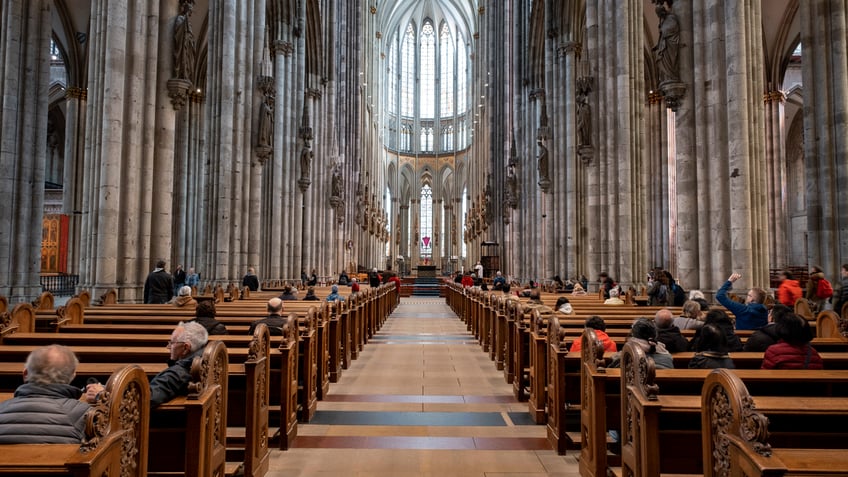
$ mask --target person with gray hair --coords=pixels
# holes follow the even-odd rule
[[[252,322],[248,331],[248,335],[252,335],[257,325],[261,323],[265,324],[268,328],[271,335],[279,336],[283,335],[283,327],[288,321],[288,319],[282,315],[283,311],[283,300],[280,298],[271,298],[267,303],[267,308],[268,316],[259,320]]]
[[[197,306],[197,302],[191,295],[192,290],[190,286],[185,285],[180,287],[178,291],[178,295],[168,302],[177,307],[185,307],[192,308]]]
[[[168,363],[169,367],[158,374],[150,381],[150,398],[151,408],[155,408],[177,396],[186,394],[188,390],[188,385],[191,380],[191,367],[193,359],[202,354],[208,339],[208,332],[204,326],[196,322],[180,322],[172,333],[170,340],[166,346],[170,353]]]
[[[24,384],[17,388],[13,398],[0,403],[0,444],[35,443],[43,444],[60,443],[76,444],[81,442],[84,436],[86,423],[85,416],[90,407],[89,403],[95,403],[97,394],[105,388],[99,383],[89,384],[82,390],[70,384],[75,376],[78,360],[70,348],[59,345],[51,345],[33,350],[27,358],[23,372]]]
[[[674,325],[674,317],[671,311],[665,307],[656,312],[654,320],[658,331],[657,341],[664,344],[667,350],[671,353],[675,353],[687,351],[688,347],[688,340],[682,334],[679,328]]]

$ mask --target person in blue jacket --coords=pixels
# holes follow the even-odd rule
[[[716,293],[716,300],[735,315],[735,328],[738,330],[752,330],[760,328],[764,326],[768,323],[768,311],[766,307],[763,303],[766,297],[766,291],[760,288],[751,288],[748,292],[744,304],[733,301],[727,295],[728,291],[732,288],[733,283],[742,276],[734,272]]]

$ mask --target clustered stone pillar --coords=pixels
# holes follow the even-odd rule
[[[762,95],[765,89],[761,67],[764,63],[760,29],[761,7],[759,1],[747,0],[730,4],[730,8],[716,10],[705,2],[674,2],[674,11],[681,23],[681,44],[693,46],[681,49],[681,80],[692,88],[683,98],[675,115],[677,198],[677,230],[678,276],[685,287],[715,289],[733,270],[743,275],[738,287],[768,286],[768,214],[764,132],[751,126],[765,123]],[[726,38],[726,48],[713,48],[716,30],[735,32]],[[715,64],[727,65],[728,75],[715,78]],[[694,118],[696,110],[709,112],[701,121]]]
[[[598,88],[598,115],[604,119],[597,123],[597,161],[593,160],[587,167],[588,214],[590,218],[588,234],[589,278],[595,278],[599,272],[606,271],[622,284],[635,284],[647,271],[645,189],[647,185],[647,172],[642,159],[644,151],[642,111],[644,107],[644,51],[642,45],[626,39],[640,36],[643,29],[643,10],[641,2],[622,2],[607,0],[587,1],[587,40],[590,63],[590,76],[596,78],[618,78],[618,81],[603,81]]]
[[[65,134],[65,160],[63,178],[63,200],[62,213],[68,217],[68,252],[67,261],[69,274],[78,274],[80,257],[80,231],[82,219],[83,182],[85,176],[83,168],[85,142],[86,106],[86,91],[79,87],[73,86],[67,88],[65,94],[66,125]]]
[[[44,182],[47,147],[47,104],[49,80],[50,10],[52,2],[45,0],[2,0],[3,24],[6,31],[2,32],[0,48],[4,58],[21,58],[20,62],[10,61],[0,62],[0,89],[4,98],[3,107],[0,111],[0,170],[0,199],[6,208],[15,212],[0,213],[0,276],[9,277],[8,282],[0,284],[0,295],[6,296],[11,303],[30,299],[41,292],[39,275],[41,258],[42,216],[44,200]]]
[[[82,212],[80,284],[96,297],[108,289],[120,285],[121,300],[141,300],[141,292],[146,274],[157,259],[169,259],[171,250],[173,158],[175,113],[168,97],[166,83],[170,71],[159,71],[159,40],[169,42],[171,31],[166,22],[160,22],[159,4],[100,0],[92,2],[93,15],[88,37],[90,71],[122,71],[123,74],[89,75],[86,136]],[[148,29],[151,21],[160,27],[153,33]],[[156,41],[150,41],[150,34],[157,35]]]
[[[845,3],[831,0],[810,0],[799,3],[801,27],[801,41],[804,51],[802,67],[804,89],[804,151],[806,170],[807,219],[808,239],[808,260],[810,264],[822,266],[827,277],[838,276],[840,264],[848,260],[848,202],[848,147],[844,140],[848,135],[848,64],[845,60],[845,53],[848,49],[848,7]]]
[[[786,168],[784,113],[784,93],[780,91],[771,91],[764,95],[765,110],[766,158],[769,196],[768,201],[769,220],[768,224],[770,249],[769,261],[771,268],[782,268],[788,265],[789,250],[788,239],[789,221],[786,192],[788,188],[784,187],[787,180]]]

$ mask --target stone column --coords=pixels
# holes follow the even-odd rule
[[[804,60],[802,64],[803,85],[807,85],[804,96],[804,151],[806,170],[806,182],[808,243],[808,260],[810,264],[822,266],[828,277],[838,276],[840,261],[844,262],[848,256],[848,198],[848,149],[843,138],[848,137],[848,67],[845,60],[848,49],[848,32],[846,28],[848,8],[843,2],[828,0],[812,0],[799,3],[801,30],[801,42],[804,48]]]
[[[83,167],[84,157],[86,115],[86,91],[79,87],[67,87],[65,98],[66,118],[65,141],[65,160],[63,178],[63,213],[69,218],[67,255],[68,273],[73,274],[79,274],[81,243],[81,227],[84,173]]]
[[[677,221],[670,218],[676,216],[676,201],[670,201],[670,197],[674,197],[669,188],[674,186],[675,165],[669,161],[667,126],[667,108],[660,93],[655,90],[648,93],[646,112],[646,131],[650,132],[646,137],[646,152],[651,178],[647,192],[648,224],[648,267],[659,266],[675,271],[676,262],[673,258],[674,246],[672,224]]]
[[[769,240],[771,245],[769,259],[771,268],[782,268],[789,265],[788,226],[790,222],[787,209],[786,185],[787,181],[785,148],[784,105],[785,95],[780,91],[772,91],[764,94],[765,109],[766,159],[768,180],[769,202]]]
[[[3,25],[5,30],[0,37],[0,49],[3,53],[3,62],[0,66],[0,89],[4,98],[0,118],[0,170],[0,198],[6,210],[0,215],[0,294],[8,298],[10,304],[34,299],[40,292],[41,248],[45,169],[47,149],[47,124],[49,72],[50,13],[52,2],[45,0],[2,0]]]

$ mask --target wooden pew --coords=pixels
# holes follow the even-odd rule
[[[107,382],[102,398],[86,415],[87,423],[85,440],[80,444],[26,444],[0,445],[0,475],[22,475],[92,477],[142,477],[147,475],[149,406],[149,389],[144,372],[137,366],[126,366],[114,372]]]
[[[202,355],[195,358],[191,368],[192,378],[187,396],[179,396],[157,407],[151,415],[148,475],[172,475],[175,471],[190,477],[198,476],[225,475],[226,453],[226,424],[228,369],[227,350],[225,344],[218,342],[210,342],[205,347]]]
[[[716,475],[773,476],[792,475],[848,475],[848,455],[845,451],[845,424],[848,419],[848,397],[782,398],[756,396],[752,397],[742,379],[727,370],[715,370],[707,378],[701,396],[703,440],[704,476],[709,477]],[[795,438],[775,433],[774,422],[779,422],[783,428],[794,428],[798,433]],[[789,445],[781,445],[776,442],[785,438]],[[804,444],[810,441],[816,442],[810,447]],[[817,422],[824,427],[815,427]],[[816,433],[832,434],[824,436]]]

